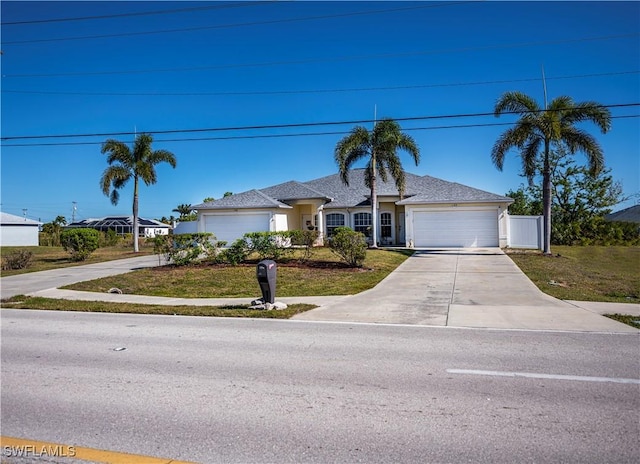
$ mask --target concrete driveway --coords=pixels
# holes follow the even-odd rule
[[[476,248],[472,249],[437,249],[419,250],[373,289],[295,316],[294,319],[302,320],[416,324],[464,327],[519,328],[523,329],[637,332],[634,328],[601,316],[594,312],[544,294],[538,289],[500,248]]]

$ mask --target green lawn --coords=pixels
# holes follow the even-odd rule
[[[114,287],[118,288],[127,294],[191,298],[239,297],[248,298],[259,296],[259,289],[256,278],[256,263],[237,266],[219,265],[205,265],[177,267],[169,266],[141,270],[134,272],[71,285],[64,288],[85,291],[105,292]],[[302,265],[295,257],[287,262],[278,263],[277,276],[277,297],[296,296],[320,296],[354,294],[373,287],[405,260],[413,252],[404,251],[368,250],[363,268],[349,268],[340,263],[339,259],[327,248],[317,248],[311,262]]]
[[[575,246],[552,246],[552,256],[543,256],[540,252],[520,251],[511,250],[507,252],[511,258],[530,279],[544,292],[557,298],[566,300],[640,303],[640,247],[634,246]]]
[[[8,254],[16,250],[24,249],[30,251],[33,255],[32,262],[28,268],[19,270],[2,270],[0,275],[1,277],[53,269],[116,260],[151,254],[154,251],[152,245],[141,246],[139,254],[134,253],[132,246],[124,246],[117,246],[100,248],[94,252],[87,260],[79,262],[72,261],[69,254],[61,247],[37,246],[39,247],[0,247],[0,256],[4,257]]]
[[[220,317],[238,317],[288,319],[294,315],[315,308],[315,305],[305,304],[293,304],[282,310],[268,310],[248,309],[248,306],[174,306],[91,301],[93,302],[31,297],[19,295],[2,302],[2,308],[23,309],[56,310],[86,312],[96,312],[142,314],[177,315]]]

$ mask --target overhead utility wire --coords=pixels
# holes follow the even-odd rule
[[[238,68],[264,67],[288,65],[308,64],[326,62],[335,62],[372,59],[405,57],[435,54],[440,54],[466,52],[510,48],[527,47],[591,41],[610,40],[624,38],[639,37],[640,33],[627,34],[547,41],[501,44],[497,44],[475,47],[469,47],[449,49],[424,50],[412,52],[344,56],[272,62],[252,63],[241,63],[181,68],[168,68],[133,70],[121,70],[86,72],[51,73],[33,74],[3,74],[2,78],[30,78],[76,76],[115,75],[178,72],[186,72]]]
[[[58,18],[54,18],[35,20],[12,21],[0,23],[3,27],[7,26],[33,24],[79,21],[117,18],[156,15],[170,14],[204,10],[233,8],[258,5],[258,4],[275,3],[277,0],[265,0],[261,1],[220,4],[205,6],[167,10],[161,10],[138,12],[134,12],[117,14],[93,16]]]
[[[236,140],[295,137],[310,136],[345,135],[351,133],[348,131],[335,131],[331,132],[312,132],[288,134],[272,134],[250,135],[226,136],[191,138],[163,139],[156,139],[153,141],[157,143],[176,142],[188,142],[226,140]],[[438,130],[461,128],[494,127],[495,126],[509,126],[516,123],[492,123],[452,125],[409,128],[403,128],[403,131]],[[45,143],[2,144],[2,147],[27,147],[50,146],[75,146],[102,145],[104,142],[49,142]],[[612,119],[617,119],[640,118],[640,114],[632,115],[612,116]],[[125,143],[133,143],[133,141],[129,141]]]
[[[240,130],[255,130],[288,128],[309,127],[362,124],[377,122],[371,119],[363,120],[341,121],[336,121],[305,123],[294,123],[263,125],[208,128],[162,130],[144,131],[150,134],[191,133],[204,132],[218,132]],[[120,135],[136,135],[137,132],[128,132],[95,133],[89,134],[66,134],[34,135],[1,137],[0,140],[36,139],[57,138],[106,137]],[[408,121],[478,117],[494,116],[495,112],[487,112],[483,113],[474,113],[428,116],[408,117],[392,118],[396,121]],[[596,105],[594,108],[615,108],[640,106],[640,103],[627,103],[623,104]],[[514,111],[508,112],[506,111],[501,114],[520,114],[520,112]],[[555,110],[540,109],[538,113],[549,111],[561,111]]]
[[[337,18],[379,14],[383,13],[421,9],[472,3],[478,3],[474,1],[462,1],[458,2],[444,2],[436,4],[414,6],[388,9],[378,10],[371,10],[356,12],[327,15],[312,16],[296,18],[291,18],[228,24],[171,29],[148,31],[130,32],[114,34],[104,34],[100,35],[37,39],[14,41],[4,41],[3,45],[15,45],[35,43],[66,41],[100,39],[107,38],[126,37],[146,35],[153,35],[169,33],[190,32],[205,30],[221,29],[262,25],[278,24],[304,21],[308,21]]]
[[[37,91],[1,89],[1,93],[48,95],[93,96],[237,96],[301,94],[336,93],[357,92],[389,90],[403,90],[425,88],[454,87],[486,85],[525,82],[540,81],[539,77],[527,78],[505,80],[479,81],[451,83],[410,85],[382,87],[374,87],[327,89],[289,90],[271,91],[234,91],[212,92],[76,92],[54,91]],[[612,72],[550,77],[546,77],[547,80],[556,80],[611,76],[635,74],[639,74],[640,70],[630,71]]]

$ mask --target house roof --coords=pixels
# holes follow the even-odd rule
[[[0,225],[19,226],[38,226],[43,223],[34,220],[28,219],[24,217],[10,214],[8,213],[0,212]]]
[[[93,228],[100,227],[133,226],[133,216],[107,216],[109,217],[97,218],[90,218],[68,224],[66,227],[71,227],[75,228],[84,227]],[[156,220],[138,217],[139,226],[144,227],[169,228],[169,225]]]
[[[294,180],[259,190],[272,198],[276,198],[282,201],[291,200],[314,199],[333,200],[324,193],[300,182]]]
[[[349,172],[348,180],[349,184],[345,185],[338,173],[306,182],[291,181],[258,190],[253,190],[226,197],[215,201],[194,206],[197,210],[255,208],[289,208],[288,201],[308,199],[320,199],[325,201],[325,208],[347,208],[370,205],[370,189],[365,186],[365,169],[354,169]],[[429,176],[419,176],[405,171],[405,187],[404,200],[397,202],[398,205],[452,202],[458,203],[485,202],[493,202],[510,203],[514,201],[510,198]],[[384,182],[378,177],[377,188],[377,196],[386,196],[399,197],[399,191],[390,175],[388,181]]]
[[[292,207],[266,194],[259,190],[252,190],[232,195],[216,200],[194,206],[193,208],[197,210],[205,209],[209,210],[214,209],[240,209],[285,208],[292,208]]]
[[[640,223],[640,205],[637,205],[615,212],[609,214],[605,216],[605,219],[609,221],[625,222],[629,222]]]

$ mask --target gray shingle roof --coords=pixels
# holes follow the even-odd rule
[[[253,190],[194,206],[194,209],[229,209],[252,208],[291,208],[285,203],[288,201],[306,199],[323,199],[327,202],[324,208],[344,208],[370,205],[370,190],[364,185],[365,169],[355,169],[349,172],[349,185],[344,185],[338,173],[306,182],[291,181],[258,190]],[[499,195],[429,176],[419,176],[405,171],[405,198],[398,205],[452,202],[460,203],[469,202],[513,202],[511,198]],[[400,196],[395,184],[390,175],[387,183],[378,178],[377,188],[378,196]]]
[[[606,220],[610,221],[629,222],[640,223],[640,205],[636,205],[625,209],[615,212],[609,214],[605,216]]]
[[[292,208],[292,207],[273,198],[258,190],[253,189],[248,191],[232,195],[213,201],[193,206],[194,209],[199,210],[205,209],[209,210],[214,209],[237,209],[260,208]]]
[[[318,199],[331,200],[331,198],[326,196],[326,194],[294,180],[259,190],[263,193],[273,198],[281,201],[305,199]]]

